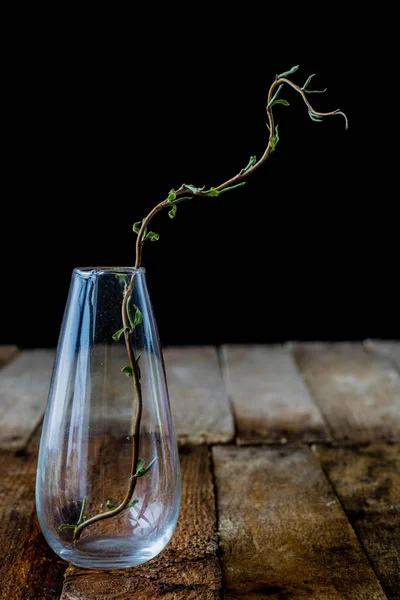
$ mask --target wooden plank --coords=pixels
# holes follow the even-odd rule
[[[360,343],[339,343],[337,344],[298,344],[294,346],[293,351],[298,365],[304,375],[315,400],[320,407],[336,440],[350,440],[354,442],[367,442],[376,440],[395,441],[400,439],[400,376],[391,362],[384,358],[367,352]]]
[[[0,536],[2,541],[0,547],[0,574],[1,588],[0,597],[5,599],[38,600],[58,599],[61,592],[63,580],[63,575],[67,565],[52,552],[41,534],[35,512],[34,491],[37,456],[36,452],[16,456],[10,453],[0,452],[0,480],[1,484],[0,503]]]
[[[219,531],[222,550],[222,564],[227,591],[224,599],[258,600],[262,598],[281,600],[285,598],[292,600],[311,598],[327,600],[381,600],[385,598],[378,581],[323,472],[307,446],[292,447],[288,445],[279,447],[213,447],[219,517]]]
[[[239,443],[303,441],[330,439],[319,410],[313,401],[295,365],[289,350],[279,346],[265,346],[259,345],[245,346],[227,345],[222,348],[223,371],[227,389],[232,402],[236,420]]]
[[[9,362],[13,357],[17,354],[18,350],[17,346],[13,345],[0,345],[0,366],[2,366]]]
[[[219,364],[217,352],[214,347],[170,347],[163,350],[168,382],[169,394],[179,443],[202,444],[222,443],[231,441],[234,436],[234,425],[232,413],[225,389]]]
[[[389,359],[396,365],[397,369],[400,369],[400,341],[390,340],[364,340],[364,347],[369,351]]]
[[[234,436],[234,425],[232,413],[225,389],[217,354],[215,347],[170,347],[163,350],[166,369],[171,407],[173,413],[178,441],[181,445],[189,444],[194,445],[206,443],[224,443],[232,440]],[[121,368],[127,361],[126,350],[116,345],[97,349],[97,361],[100,356],[105,359],[96,365],[97,371],[92,372],[92,385],[98,385],[98,393],[103,395],[117,427],[119,422],[125,429],[127,420],[132,418],[132,386],[127,377],[121,375]],[[146,376],[143,365],[146,357],[142,351],[141,363],[144,380]],[[102,368],[106,368],[107,375],[105,378]]]
[[[41,421],[46,405],[54,357],[54,351],[46,350],[23,350],[13,362],[2,369],[0,376],[0,448],[13,449],[19,449],[25,446],[31,434]]]
[[[232,440],[234,435],[234,426],[232,413],[225,389],[215,347],[166,348],[164,352],[171,403],[179,444],[225,443]],[[45,408],[54,357],[53,351],[40,350],[22,352],[12,364],[4,368],[0,375],[1,402],[0,407],[0,447],[19,449],[25,445],[30,434],[40,421]],[[126,379],[121,376],[119,363],[125,359],[124,351],[117,348],[112,351],[108,357],[108,373],[107,388],[103,384],[103,378],[93,374],[93,385],[100,387],[114,411],[114,419],[119,419],[124,428],[132,407],[131,387]]]
[[[314,446],[313,449],[336,491],[351,523],[369,556],[372,565],[389,599],[393,600],[400,598],[400,445],[374,444],[363,448],[349,447],[328,447]]]
[[[158,557],[143,565],[129,569],[110,571],[91,571],[70,567],[67,572],[62,596],[62,600],[198,600],[215,600],[221,598],[221,576],[217,553],[217,541],[215,503],[209,453],[206,447],[188,448],[183,447],[180,452],[183,487],[181,512],[177,528],[169,545]]]

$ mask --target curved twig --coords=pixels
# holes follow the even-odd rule
[[[123,325],[125,329],[124,334],[129,363],[132,369],[133,388],[134,398],[136,398],[136,412],[132,436],[132,450],[131,473],[127,492],[122,502],[116,507],[103,513],[100,513],[84,521],[77,526],[74,531],[73,536],[74,541],[78,540],[84,528],[99,521],[113,517],[123,511],[130,502],[136,486],[137,478],[135,474],[137,471],[139,452],[140,426],[142,411],[142,394],[137,362],[135,357],[130,338],[132,334],[129,326],[128,307],[128,302],[133,290],[136,274],[134,271],[129,286],[125,289],[122,307],[122,315]]]
[[[243,180],[260,167],[269,157],[273,148],[271,142],[275,138],[276,132],[272,109],[269,104],[277,87],[284,84],[288,85],[300,94],[307,107],[309,112],[319,117],[324,117],[338,115],[342,115],[345,119],[345,126],[348,130],[348,119],[344,112],[338,109],[330,112],[320,112],[315,110],[309,102],[305,92],[301,88],[285,77],[277,78],[270,87],[268,94],[268,99],[266,108],[269,124],[270,133],[268,143],[263,155],[254,165],[245,170],[243,169],[236,175],[224,182],[214,189],[220,192],[230,186]],[[153,217],[160,211],[165,208],[171,208],[171,202],[167,199],[165,199],[157,205],[156,205],[143,221],[137,237],[136,246],[136,257],[135,268],[139,268],[141,264],[142,252],[143,246],[145,242],[144,236],[148,226]],[[177,199],[174,204],[179,203],[179,196],[189,193],[183,184],[176,192]],[[207,190],[191,194],[194,196],[208,197]]]
[[[131,342],[131,332],[129,328],[129,322],[127,305],[129,297],[132,295],[136,273],[134,273],[129,285],[125,291],[122,307],[122,318],[125,331],[125,342],[130,365],[132,370],[134,393],[136,400],[136,413],[133,431],[131,473],[128,490],[123,501],[114,509],[97,515],[79,524],[74,531],[73,539],[77,540],[85,527],[98,521],[112,517],[124,510],[131,500],[136,484],[137,478],[135,474],[137,470],[140,435],[140,426],[142,411],[142,393],[138,368]],[[299,93],[307,107],[310,115],[323,118],[329,116],[340,115],[344,116],[346,129],[348,128],[348,122],[346,114],[339,109],[328,112],[320,112],[315,110],[309,102],[305,91],[284,76],[277,76],[269,89],[266,110],[268,118],[270,133],[267,146],[261,158],[249,167],[244,169],[217,187],[206,190],[195,188],[195,191],[190,190],[191,197],[195,196],[206,197],[213,196],[242,181],[261,166],[269,157],[271,153],[275,148],[277,141],[277,134],[272,109],[275,89],[286,84]],[[155,206],[144,219],[137,235],[135,269],[139,269],[141,265],[143,246],[146,240],[147,227],[154,216],[164,208],[169,208],[187,198],[188,187],[183,184],[174,192],[175,198],[172,202],[167,198]],[[291,71],[283,74],[290,74],[298,68],[294,67]],[[274,97],[279,93],[279,88]]]

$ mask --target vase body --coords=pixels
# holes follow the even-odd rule
[[[86,268],[74,269],[57,351],[41,439],[36,484],[36,503],[39,522],[47,542],[60,557],[80,567],[105,569],[130,567],[150,560],[164,548],[172,536],[179,514],[181,487],[178,451],[169,402],[161,348],[143,269],[123,268]],[[137,417],[138,399],[133,377],[122,371],[129,363],[124,333],[116,342],[112,337],[122,326],[121,310],[124,294],[132,277],[134,281],[130,303],[131,311],[141,315],[130,336],[130,344],[139,367],[142,402],[138,455],[145,467],[154,461],[150,469],[138,479],[128,505],[118,514],[95,522],[82,528],[78,538],[74,538],[77,524],[121,505],[128,491],[133,473],[132,464],[134,422]]]

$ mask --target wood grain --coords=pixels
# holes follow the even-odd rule
[[[367,442],[376,440],[395,441],[400,439],[400,375],[389,360],[366,351],[361,344],[341,343],[337,344],[313,344],[295,345],[293,349],[296,360],[305,377],[314,398],[324,415],[336,440],[359,442]]]
[[[381,600],[385,598],[374,573],[320,467],[307,446],[293,447],[289,446],[275,447],[262,446],[258,447],[213,447],[219,516],[219,529],[222,551],[222,562],[227,599],[258,600],[263,597],[272,600],[316,598],[325,600]]]
[[[62,588],[63,575],[67,565],[52,552],[41,534],[35,512],[34,492],[36,467],[37,458],[36,453],[22,453],[18,456],[4,452],[0,452],[0,478],[1,484],[0,507],[0,531],[1,535],[0,556],[0,598],[7,600],[52,600],[58,599]]]
[[[324,439],[330,439],[318,407],[314,403],[299,373],[289,350],[278,346],[237,346],[229,345],[222,348],[223,373],[229,395],[231,399],[236,419],[238,440],[240,443],[288,441],[306,441]]]
[[[17,450],[25,446],[30,436],[42,419],[46,405],[54,357],[54,352],[47,350],[23,350],[12,363],[4,367],[0,373],[0,448]]]
[[[17,346],[13,345],[0,345],[0,366],[2,366],[7,363],[17,354],[18,350]]]
[[[389,359],[395,364],[398,369],[400,369],[400,341],[388,340],[364,340],[364,347],[369,351]]]
[[[214,494],[208,449],[204,447],[190,448],[183,447],[180,452],[182,473],[183,489],[181,512],[177,528],[169,545],[159,556],[144,565],[130,569],[110,571],[89,571],[72,567],[68,568],[62,596],[62,600],[179,600],[215,600],[221,598],[221,576],[217,553],[217,538]]]
[[[389,599],[394,600],[400,598],[400,445],[374,444],[363,448],[351,447],[342,448],[314,446],[313,450],[319,459],[339,498],[353,527],[367,552],[376,573]]]
[[[10,451],[0,451],[0,598],[14,600],[72,600],[215,600],[223,597],[227,600],[373,600],[400,599],[400,444],[379,442],[400,439],[400,341],[367,340],[364,344],[293,344],[284,348],[277,346],[225,346],[223,350],[224,375],[237,417],[239,444],[323,440],[310,449],[303,445],[240,447],[213,447],[213,454],[218,496],[220,548],[218,542],[212,471],[207,447],[180,447],[183,487],[181,518],[169,546],[156,558],[140,567],[115,571],[91,571],[69,567],[63,588],[63,575],[68,565],[54,554],[43,539],[35,514],[34,490],[39,424],[45,407],[54,353],[47,351],[23,351],[16,357],[14,347],[0,353],[0,360],[10,359],[0,372],[0,444]],[[226,443],[234,438],[234,423],[215,348],[165,348],[171,402],[181,444]],[[131,407],[131,391],[120,377],[119,356],[108,356],[108,367],[119,367],[101,392],[110,397],[116,423],[125,423]],[[225,593],[221,581],[220,550],[225,580]],[[324,443],[331,436],[335,444]]]
[[[168,347],[163,350],[171,408],[174,418],[176,432],[179,445],[192,445],[218,443],[224,443],[232,440],[234,436],[234,426],[233,417],[223,380],[217,353],[215,347]],[[108,421],[112,426],[114,431],[125,431],[132,417],[132,385],[128,378],[121,374],[121,367],[127,360],[125,347],[119,346],[98,346],[96,348],[96,360],[91,363],[91,381],[92,393],[103,400],[108,408]],[[141,354],[142,388],[145,402],[147,394],[153,394],[152,377],[148,370],[148,358],[159,366],[156,357],[148,355],[143,350]]]
[[[233,418],[223,381],[216,350],[214,347],[167,347],[163,351],[166,368],[170,400],[179,443],[199,444],[204,443],[222,443],[231,441],[234,436],[234,425]]]

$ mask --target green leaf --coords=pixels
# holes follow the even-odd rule
[[[132,367],[129,365],[125,366],[121,369],[121,372],[125,373],[127,376],[128,377],[132,377],[133,375]]]
[[[206,186],[200,187],[202,188],[197,188],[194,186],[190,184],[183,184],[183,186],[184,188],[189,190],[190,191],[194,194],[197,194],[203,191],[205,187]]]
[[[177,206],[175,205],[173,205],[172,209],[169,211],[168,212],[169,217],[172,219],[175,217],[177,210]]]
[[[113,340],[115,341],[119,341],[120,338],[123,333],[130,328],[124,327],[122,328],[112,335]]]
[[[74,524],[61,524],[58,529],[61,531],[65,529],[75,529],[80,525],[87,520],[84,514],[85,509],[87,500],[86,495],[83,499],[80,512],[79,518],[76,525]]]
[[[281,89],[282,89],[283,85],[282,83],[278,88],[274,95],[271,99],[268,104],[268,107],[271,107],[274,103],[279,94]]]
[[[128,277],[124,274],[117,273],[116,275],[115,273],[115,277],[120,280],[124,281],[126,287],[130,286],[129,285],[129,281]]]
[[[221,194],[236,188],[241,187],[246,184],[246,181],[242,181],[244,182],[241,182],[232,186],[227,187],[221,190],[220,191],[219,193]]]
[[[308,86],[310,82],[312,79],[316,74],[315,73],[311,75],[310,75],[301,89],[304,91]]]
[[[217,188],[212,187],[204,192],[204,195],[208,196],[213,197],[219,196],[221,194],[241,186],[245,185],[246,182],[242,182],[235,185],[227,187],[221,190],[215,189]]]
[[[137,469],[135,475],[135,477],[139,478],[144,476],[152,467],[154,464],[158,459],[157,455],[147,466],[148,467],[144,467],[145,461],[141,458],[138,462]]]
[[[285,106],[289,106],[289,102],[283,99],[278,99],[273,102],[273,103],[269,105],[271,107],[278,104],[281,104]]]
[[[207,196],[211,197],[215,197],[219,196],[220,192],[220,191],[213,187],[210,188],[210,189],[203,193]]]
[[[140,353],[136,358],[135,360],[136,366],[137,371],[139,379],[140,381],[141,376],[141,372],[140,368],[139,363],[141,357]]]
[[[307,90],[308,86],[315,74],[313,74],[308,77],[308,78],[301,90],[308,94],[319,93],[324,93],[328,90],[327,89],[326,87],[324,90]]]
[[[140,229],[143,222],[143,220],[141,221],[135,222],[133,225],[133,231],[137,234],[139,234]]]
[[[145,240],[149,240],[153,242],[159,240],[159,234],[155,233],[156,232],[148,231],[144,238]]]
[[[293,67],[288,71],[284,72],[278,75],[278,79],[282,77],[285,77],[294,73],[298,70],[299,66],[300,65],[298,65]]]
[[[142,221],[135,222],[133,226],[133,231],[137,234],[139,234],[141,227],[145,221],[145,219],[142,219]],[[148,235],[147,232],[147,228],[145,228],[143,235],[143,240],[145,240]],[[150,233],[152,233],[151,231]]]
[[[245,173],[251,168],[252,168],[257,161],[256,156],[251,156],[247,165],[243,170],[243,173]]]
[[[132,331],[134,329],[143,322],[143,316],[140,310],[135,304],[133,305],[135,309],[135,315],[136,316],[132,317],[131,305],[131,301],[132,297],[131,296],[128,298],[127,305],[127,311],[128,317]]]
[[[132,329],[133,322],[134,320],[132,316],[131,307],[132,296],[129,296],[129,297],[127,301],[127,313],[128,319],[131,327]]]
[[[311,90],[305,89],[304,92],[308,94],[315,94],[313,93],[321,94],[326,92],[328,88],[323,89],[325,90]]]
[[[316,122],[322,122],[323,119],[316,115],[310,111],[308,112],[310,119]]]
[[[138,459],[136,473],[137,473],[142,470],[145,464],[145,461],[142,459]]]
[[[269,142],[272,149],[273,150],[275,150],[276,146],[279,141],[280,137],[279,139],[278,125],[276,125],[275,130],[275,136],[270,138]]]
[[[58,529],[61,531],[65,529],[76,529],[77,527],[77,525],[69,524],[61,524]]]
[[[77,523],[78,527],[85,519],[84,514],[87,500],[86,495],[83,499],[80,513],[79,518]]]
[[[114,504],[113,504],[111,500],[107,500],[106,504],[106,508],[110,510],[117,508],[118,507]],[[128,509],[131,508],[136,505],[139,501],[140,500],[135,499],[129,504],[124,508]]]
[[[171,189],[169,193],[168,198],[167,197],[168,202],[173,203],[175,201],[176,197],[176,191],[173,189]]]
[[[133,320],[133,323],[131,323],[131,328],[134,329],[138,326],[143,322],[143,316],[141,312],[138,307],[134,304],[135,309],[135,316]]]

